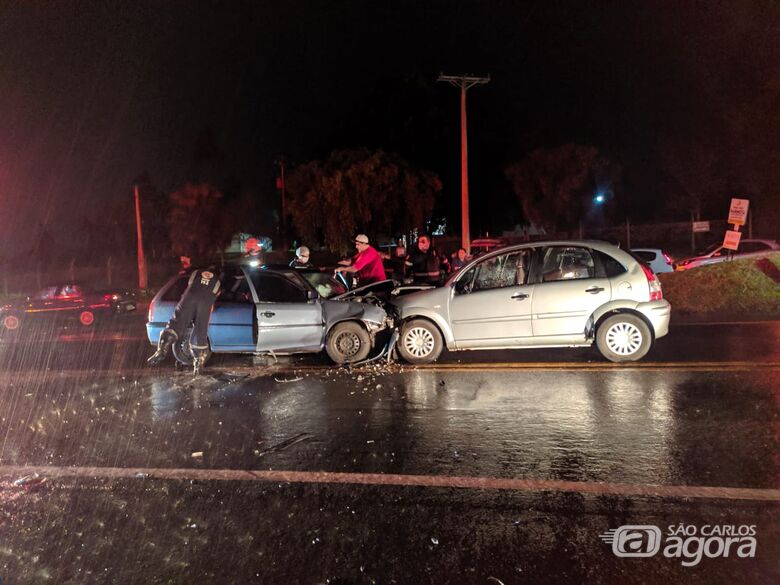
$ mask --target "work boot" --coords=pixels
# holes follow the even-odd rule
[[[197,376],[202,373],[208,356],[205,351],[201,350],[193,349],[194,360],[193,361],[193,375]]]
[[[154,366],[158,365],[164,361],[170,351],[171,347],[177,338],[176,334],[171,330],[165,328],[160,335],[156,352],[148,358],[147,363],[150,366]]]

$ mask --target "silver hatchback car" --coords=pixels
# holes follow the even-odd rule
[[[652,271],[628,253],[609,243],[597,241],[552,241],[530,243],[503,248],[476,259],[451,277],[444,286],[399,297],[393,301],[401,322],[398,351],[405,360],[416,365],[436,360],[445,346],[451,351],[482,349],[575,347],[595,345],[607,359],[618,362],[639,360],[648,352],[654,340],[668,334],[671,306],[663,297],[660,283]]]

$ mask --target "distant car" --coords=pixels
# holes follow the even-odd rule
[[[621,249],[605,242],[589,241],[551,241],[517,245],[494,251],[473,261],[451,277],[444,286],[399,297],[393,301],[400,324],[398,350],[402,358],[415,364],[434,362],[445,347],[451,351],[481,349],[577,347],[595,344],[607,359],[618,362],[640,360],[649,350],[654,341],[668,334],[671,306],[663,297],[660,283],[652,270]]]
[[[759,258],[773,252],[780,252],[780,245],[775,240],[759,239],[745,239],[740,242],[738,251],[732,251],[725,248],[720,244],[715,244],[707,251],[701,255],[685,259],[675,264],[675,269],[679,271],[717,263],[734,259]]]
[[[368,291],[350,291],[330,273],[306,269],[292,269],[287,266],[269,267],[229,266],[223,269],[221,292],[212,312],[208,330],[210,351],[216,353],[277,354],[319,353],[324,349],[333,361],[340,364],[359,361],[366,358],[375,344],[376,334],[392,324],[380,302],[375,302]],[[188,274],[175,276],[157,293],[149,307],[147,330],[149,342],[155,345],[187,286]],[[174,356],[179,362],[187,365],[193,363],[188,334],[173,345]]]
[[[657,274],[674,271],[674,262],[671,256],[661,249],[647,248],[632,248],[631,251],[635,256],[644,262]]]
[[[26,329],[33,323],[46,321],[57,326],[77,323],[84,327],[91,327],[98,321],[109,316],[125,313],[136,310],[136,303],[126,291],[93,291],[77,284],[50,285],[23,300],[0,306],[0,328],[6,331],[16,331]]]

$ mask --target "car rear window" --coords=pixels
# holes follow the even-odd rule
[[[646,262],[653,262],[656,258],[656,253],[649,251],[640,251],[632,250],[633,255]]]
[[[183,275],[179,277],[166,289],[161,298],[161,301],[178,302],[187,287],[189,275]]]

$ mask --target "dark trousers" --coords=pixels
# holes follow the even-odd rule
[[[205,298],[189,297],[181,298],[175,309],[173,317],[168,323],[166,328],[173,331],[178,339],[182,337],[190,326],[194,324],[190,344],[193,349],[205,349],[209,348],[208,335],[208,327],[211,311],[215,297]]]

